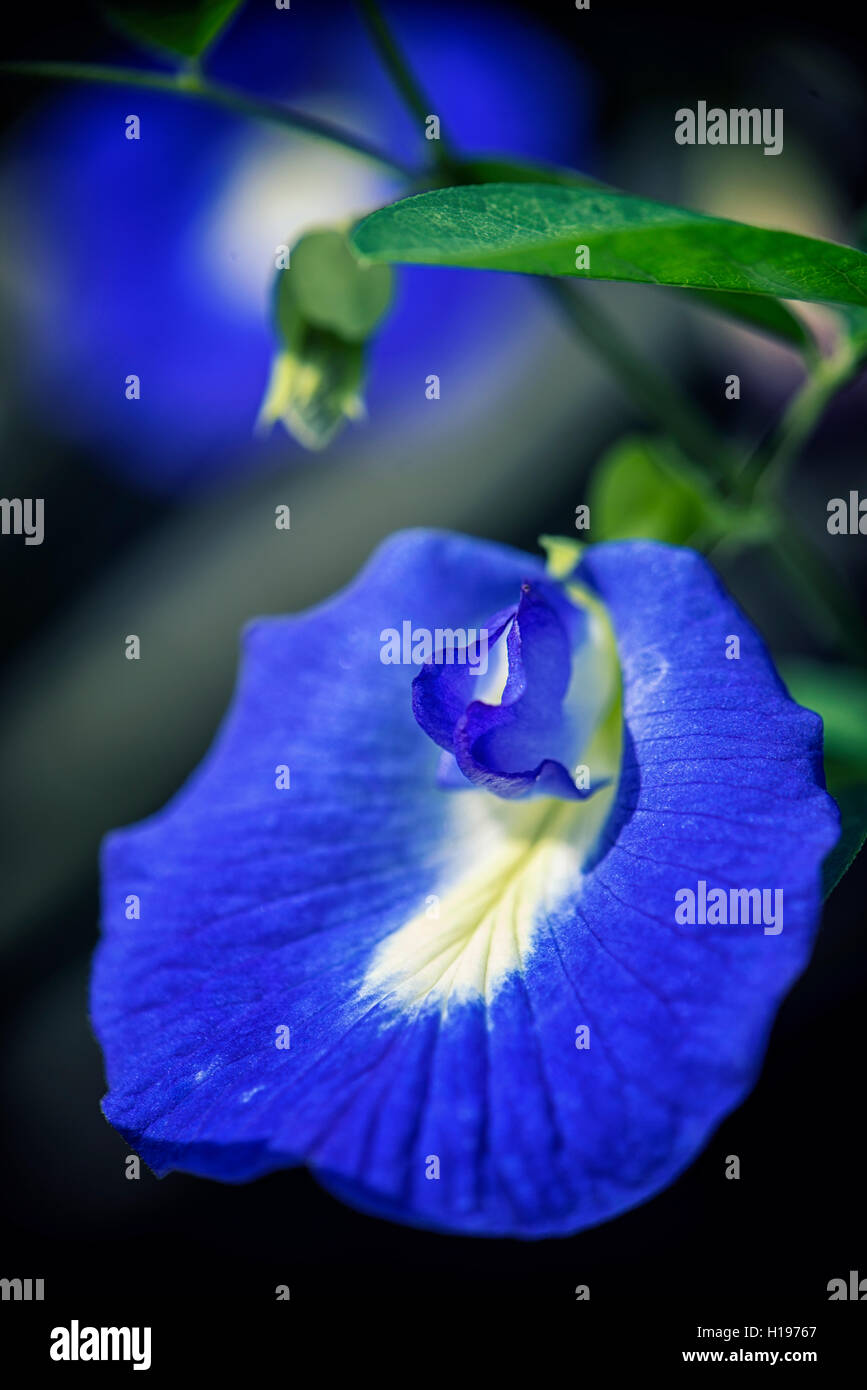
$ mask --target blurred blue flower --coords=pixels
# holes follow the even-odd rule
[[[108,1069],[105,1115],[152,1167],[238,1181],[302,1162],[348,1203],[404,1222],[462,1233],[535,1237],[572,1233],[636,1205],[672,1181],[755,1082],[777,1006],[808,960],[820,907],[819,865],[838,835],[837,810],[823,788],[821,721],[789,699],[759,638],[699,555],[648,541],[590,546],[576,571],[557,584],[537,557],[444,532],[395,534],[344,593],[302,616],[261,620],[248,629],[239,692],[207,761],[161,815],[111,836],[104,849],[104,933],[93,971],[92,1016]],[[446,666],[445,685],[395,656],[384,640],[404,626],[431,639],[442,665],[442,633],[490,632],[491,659],[477,675]],[[598,785],[583,800],[542,793],[522,762],[560,757],[563,714]],[[704,883],[706,896],[756,890],[776,903],[774,923],[694,924],[676,906]],[[499,710],[448,789],[437,773],[477,701]],[[543,596],[549,612],[521,613],[528,595]],[[569,640],[568,668],[551,613]],[[507,779],[525,773],[524,797]]]
[[[52,420],[66,436],[96,447],[109,466],[140,486],[167,493],[196,488],[249,465],[252,449],[264,466],[275,449],[250,442],[274,344],[269,318],[276,249],[306,229],[356,216],[405,191],[394,178],[348,153],[276,128],[254,125],[207,106],[137,90],[69,88],[22,127],[6,159],[6,189],[11,208],[4,251],[25,329],[22,345],[37,410],[50,400]],[[580,164],[589,151],[587,78],[553,40],[505,11],[491,17],[461,5],[438,6],[435,13],[393,6],[396,29],[433,99],[444,126],[461,150]],[[401,272],[398,300],[371,353],[368,428],[376,439],[401,430],[439,428],[424,398],[424,378],[432,372],[448,379],[449,414],[482,410],[486,388],[508,390],[503,374],[526,364],[529,336],[546,319],[521,279],[419,268]],[[417,164],[425,146],[384,75],[352,5],[335,9],[318,5],[292,11],[242,12],[208,61],[214,78],[344,124],[406,161]],[[123,394],[128,374],[141,377],[141,398],[133,407]],[[124,120],[132,112],[141,118],[141,141],[126,140]]]

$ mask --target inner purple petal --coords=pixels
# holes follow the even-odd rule
[[[487,655],[494,668],[504,641],[509,669],[499,702],[476,697],[485,683],[476,654],[459,648],[452,665],[436,657],[424,666],[413,682],[413,709],[418,724],[446,752],[438,779],[443,787],[474,786],[508,799],[538,795],[584,800],[598,787],[577,784],[574,772],[580,749],[576,744],[576,722],[563,706],[572,675],[573,655],[587,635],[587,614],[571,603],[559,585],[537,580],[523,583],[517,604],[496,614],[482,628]]]

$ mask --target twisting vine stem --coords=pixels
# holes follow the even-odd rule
[[[277,103],[260,100],[228,86],[214,82],[204,76],[196,65],[187,65],[172,74],[150,70],[93,64],[58,62],[7,62],[0,65],[0,70],[12,75],[137,88],[205,102],[245,117],[280,126],[295,133],[310,136],[340,147],[407,179],[415,179],[419,172],[359,136],[332,123]]]

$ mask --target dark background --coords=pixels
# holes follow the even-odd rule
[[[572,1238],[531,1243],[450,1238],[373,1220],[340,1205],[300,1169],[234,1188],[179,1174],[130,1182],[124,1176],[125,1143],[100,1117],[101,1060],[86,1018],[87,973],[99,921],[96,855],[66,877],[62,897],[33,912],[4,948],[0,1179],[2,1276],[42,1277],[61,1308],[73,1290],[95,1309],[122,1291],[132,1307],[156,1297],[180,1303],[201,1298],[271,1302],[276,1284],[289,1284],[293,1300],[434,1298],[572,1302],[576,1284],[589,1283],[594,1304],[699,1300],[709,1321],[726,1306],[778,1300],[793,1311],[825,1308],[827,1280],[867,1266],[863,1161],[859,1121],[867,976],[861,934],[867,867],[864,856],[829,900],[812,964],[779,1013],[760,1083],[677,1183],[635,1211]],[[851,32],[852,8],[837,3],[703,6],[596,0],[577,18],[565,0],[545,13],[563,45],[577,45],[598,83],[598,171],[624,157],[627,133],[648,103],[677,104],[711,92],[718,103],[785,105],[787,135],[798,127],[815,140],[852,215],[867,202],[867,176],[857,157],[862,128],[844,118],[820,67],[801,88],[763,55],[796,38],[864,75],[864,40]],[[122,554],[152,539],[189,505],[128,489],[78,446],[49,417],[15,424],[16,470],[37,456],[46,469],[48,508],[65,518],[63,533],[35,553],[3,543],[0,564],[5,601],[0,641],[14,671],[38,633],[61,617]],[[800,461],[793,490],[796,505],[814,517],[814,539],[864,600],[864,539],[823,539],[825,498],[863,482],[863,393],[856,386],[837,402]],[[188,732],[146,774],[133,743],[124,764],[93,771],[102,786],[142,784],[133,814],[106,796],[103,829],[157,809],[206,750],[226,702],[229,656]],[[490,513],[477,531],[531,550],[539,532],[566,532],[590,462],[578,431],[562,439],[555,485],[539,489],[528,482],[518,510]],[[834,659],[834,652],[808,630],[760,556],[743,556],[726,579],[778,652]],[[5,57],[104,57],[104,30],[83,8],[32,6],[16,10],[17,33],[4,33]],[[35,802],[45,815],[39,855],[63,857],[64,829],[51,812],[65,777],[63,766],[34,766]],[[711,347],[705,344],[688,374],[688,389],[727,426]],[[1,87],[4,126],[43,96],[43,86],[6,79]],[[767,402],[746,402],[738,426],[745,438],[760,434],[769,418]],[[333,517],[333,540],[367,550],[340,508]],[[765,64],[769,95],[739,85],[756,60]],[[723,1180],[727,1154],[741,1157],[741,1181]],[[623,407],[611,437],[640,419]],[[408,519],[428,521],[423,499],[408,506]],[[773,99],[776,81],[784,83],[784,101]]]

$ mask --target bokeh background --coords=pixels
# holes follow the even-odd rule
[[[3,676],[0,697],[2,951],[2,1270],[108,1297],[121,1270],[130,1296],[268,1298],[284,1282],[295,1297],[400,1297],[423,1282],[430,1296],[570,1299],[578,1282],[613,1300],[677,1299],[687,1278],[711,1300],[739,1294],[823,1300],[827,1281],[863,1263],[864,1191],[853,1125],[867,982],[861,932],[867,861],[856,865],[829,901],[813,964],[781,1010],[759,1086],[676,1185],[633,1213],[567,1240],[535,1243],[467,1241],[400,1228],[344,1209],[301,1170],[233,1189],[179,1174],[125,1180],[126,1144],[101,1119],[102,1068],[85,1012],[88,967],[98,928],[97,850],[104,831],[156,811],[206,752],[233,690],[240,627],[253,615],[303,609],[347,581],[381,538],[402,525],[441,525],[533,549],[540,532],[569,534],[596,460],[621,434],[648,426],[604,368],[573,339],[537,287],[513,276],[420,268],[400,271],[395,312],[372,348],[367,419],[314,456],[278,432],[265,441],[251,435],[273,345],[266,312],[274,248],[308,227],[358,214],[400,191],[381,171],[327,146],[166,97],[4,78],[0,168],[0,495],[45,498],[45,544],[1,538]],[[733,217],[853,241],[867,196],[860,138],[865,124],[864,49],[842,6],[618,4],[466,4],[386,5],[437,111],[461,147],[573,165],[631,191]],[[352,4],[294,0],[289,13],[250,3],[212,55],[215,75],[356,128],[401,156],[413,152],[413,131],[365,42]],[[593,290],[634,342],[677,379],[727,437],[747,448],[762,435],[802,376],[795,354],[651,288],[606,285]],[[844,391],[800,457],[785,503],[856,600],[865,593],[865,539],[826,535],[826,500],[867,484],[863,453],[865,385]],[[719,557],[725,579],[780,659],[801,658],[834,670],[842,655],[759,548]],[[4,36],[5,57],[142,62],[88,7],[23,7]],[[687,149],[673,143],[673,111],[698,101],[785,108],[785,153],[776,159],[753,148]],[[130,371],[142,375],[142,401],[126,402],[121,384]],[[742,1182],[722,1179],[727,1153],[742,1157]],[[128,112],[142,117],[142,142],[122,138]],[[125,634],[141,636],[142,660],[124,660]],[[276,504],[291,506],[291,532],[274,530]],[[424,377],[441,375],[441,401],[424,399]],[[741,401],[725,400],[727,374],[741,376]]]

